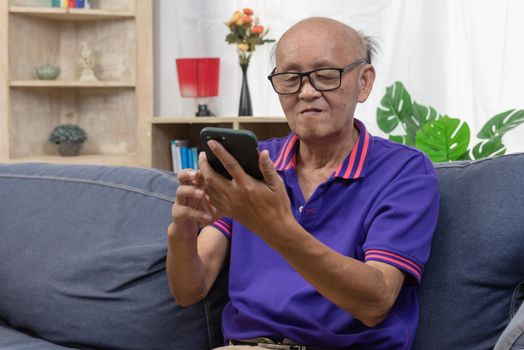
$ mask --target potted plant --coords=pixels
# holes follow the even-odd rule
[[[57,145],[58,152],[62,156],[76,156],[79,152],[82,145],[87,139],[87,135],[85,131],[77,125],[71,124],[63,124],[54,128],[49,137],[49,142]]]
[[[380,129],[388,135],[390,140],[418,148],[426,153],[433,162],[445,162],[459,160],[475,160],[492,156],[497,156],[505,154],[506,148],[502,141],[502,137],[510,130],[524,123],[524,109],[511,109],[498,114],[489,119],[477,135],[479,141],[471,148],[471,133],[469,125],[464,121],[438,113],[433,107],[422,105],[413,100],[403,84],[398,81],[386,88],[386,93],[382,99],[380,105],[377,109],[377,122]]]

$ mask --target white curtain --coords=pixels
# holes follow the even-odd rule
[[[387,87],[397,81],[401,81],[414,99],[421,104],[433,106],[440,113],[467,121],[474,136],[490,117],[512,108],[524,109],[524,1],[520,0],[249,0],[155,0],[155,115],[168,117],[193,115],[196,108],[196,102],[190,99],[181,99],[179,92],[174,59],[181,57],[221,57],[219,97],[209,99],[208,104],[215,114],[223,116],[237,116],[241,81],[241,72],[237,62],[235,47],[224,42],[228,30],[224,23],[235,10],[251,7],[262,24],[271,28],[268,37],[278,39],[284,31],[299,20],[312,16],[325,16],[339,20],[376,38],[381,48],[375,62],[377,77],[372,94],[366,103],[358,106],[356,116],[364,121],[373,134],[382,135],[376,124],[376,109]],[[251,61],[248,76],[254,114],[262,116],[283,116],[277,98],[265,76],[273,69],[269,56],[271,44],[257,47]],[[524,124],[506,134],[504,141],[509,152],[524,152]]]

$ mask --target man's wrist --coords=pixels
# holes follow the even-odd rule
[[[176,225],[173,221],[168,227],[167,230],[168,244],[177,243],[188,243],[197,239],[198,233],[198,229],[188,231],[183,229],[180,225]]]

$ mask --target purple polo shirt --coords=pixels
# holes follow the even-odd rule
[[[393,265],[405,272],[407,277],[396,302],[386,319],[375,327],[368,327],[323,297],[305,280],[272,248],[256,235],[229,217],[218,220],[212,225],[231,239],[229,286],[230,301],[224,309],[222,319],[223,331],[225,339],[246,339],[263,336],[279,341],[286,337],[299,344],[329,348],[372,349],[411,349],[418,321],[418,300],[416,288],[429,255],[432,236],[437,222],[439,199],[436,174],[430,160],[421,151],[368,134],[363,123],[355,119],[355,125],[360,131],[358,142],[333,174],[317,188],[309,200],[305,201],[298,182],[295,169],[296,155],[300,142],[295,134],[260,142],[258,148],[268,150],[278,172],[283,180],[289,196],[294,217],[310,234],[341,254],[363,261],[374,260]]]

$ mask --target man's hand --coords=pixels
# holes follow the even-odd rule
[[[271,232],[272,227],[277,226],[284,220],[291,218],[290,203],[282,180],[276,171],[267,150],[262,151],[259,156],[259,166],[265,181],[258,181],[247,174],[233,156],[227,152],[223,146],[214,140],[209,140],[208,145],[234,179],[228,180],[215,172],[208,163],[204,153],[199,156],[199,165],[206,184],[205,192],[209,195],[210,204],[226,216],[230,216],[255,233],[263,237],[265,232]]]
[[[201,300],[206,296],[214,282],[222,266],[228,251],[229,241],[218,230],[211,226],[205,227],[199,235],[200,228],[211,223],[222,216],[209,202],[203,188],[203,177],[198,171],[190,170],[184,170],[179,173],[178,177],[180,184],[177,189],[175,202],[172,208],[172,222],[167,229],[168,245],[166,264],[167,276],[172,295],[179,306],[189,306]]]
[[[221,217],[217,209],[210,204],[204,191],[204,180],[200,172],[186,169],[181,171],[178,175],[178,179],[180,184],[176,192],[176,198],[172,208],[172,217],[173,221],[168,229],[168,237],[172,238],[175,234],[179,235],[192,236],[197,234],[199,229],[211,223],[215,220]]]

